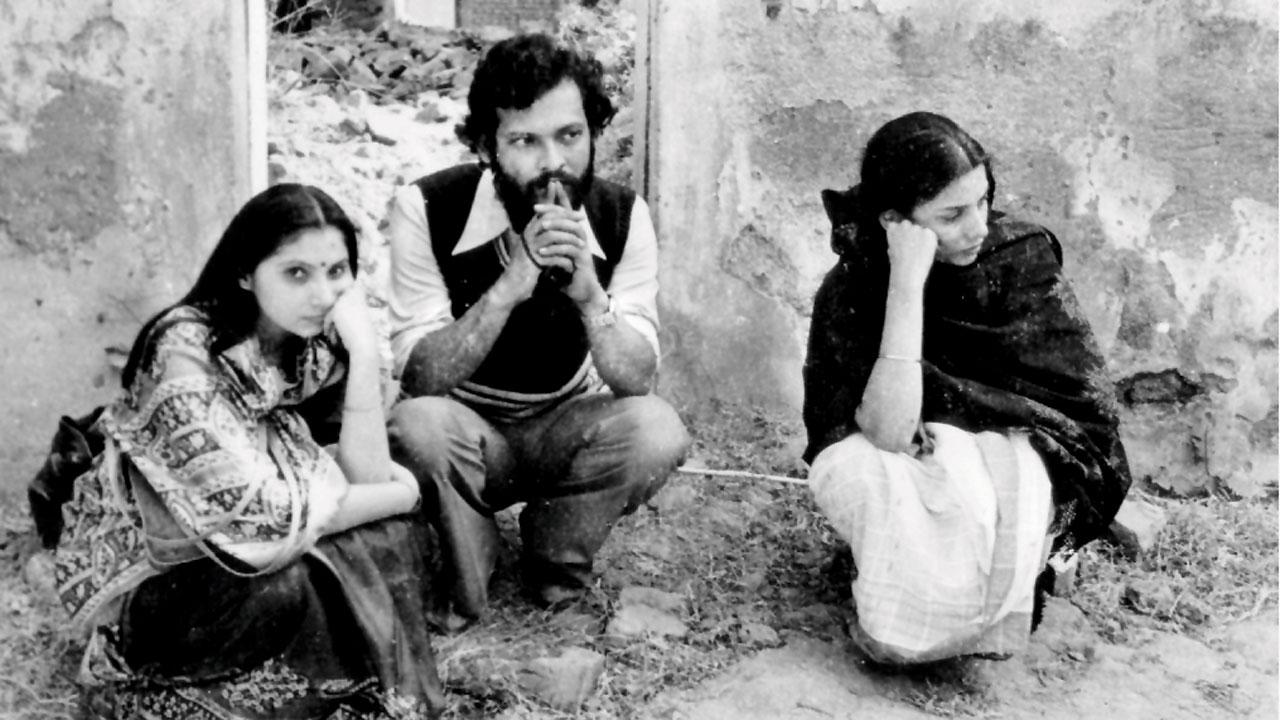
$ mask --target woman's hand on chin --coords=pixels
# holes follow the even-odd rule
[[[337,300],[329,313],[328,324],[332,325],[343,345],[351,356],[361,355],[374,356],[377,352],[377,338],[369,309],[367,297],[364,287],[360,282],[354,282]]]
[[[879,221],[885,230],[890,268],[891,280],[913,287],[923,287],[937,254],[938,238],[934,231],[917,224],[894,213],[885,213]]]

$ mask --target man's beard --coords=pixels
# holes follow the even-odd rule
[[[534,214],[534,204],[552,201],[547,196],[548,184],[554,179],[560,182],[573,208],[580,208],[591,189],[594,181],[594,141],[591,146],[588,164],[580,177],[575,177],[567,171],[544,173],[523,185],[506,173],[498,163],[493,163],[494,184],[499,198],[507,212],[513,230],[521,233]]]

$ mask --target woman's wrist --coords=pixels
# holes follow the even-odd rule
[[[375,402],[371,400],[363,402],[356,402],[348,401],[343,403],[343,413],[365,413],[379,411],[383,411],[384,407],[381,402]]]
[[[904,270],[897,270],[891,268],[889,274],[888,290],[890,297],[897,296],[902,297],[923,296],[923,292],[927,275],[917,275]]]
[[[349,370],[353,373],[363,369],[371,369],[376,374],[380,364],[380,358],[376,347],[360,345],[355,347],[347,346],[347,363]]]
[[[414,512],[421,508],[422,502],[421,486],[414,475],[406,468],[393,462],[391,467],[390,482],[399,485],[404,486],[411,499],[408,503],[408,508],[405,512]]]
[[[422,498],[420,489],[416,484],[405,486],[410,499],[406,502],[406,513],[416,512],[420,510],[422,506]]]
[[[381,365],[376,353],[351,356],[348,363],[346,385],[343,407],[344,411],[355,411],[364,412],[384,408],[380,375]]]

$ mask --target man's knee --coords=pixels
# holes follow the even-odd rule
[[[460,416],[466,410],[458,401],[442,397],[429,396],[402,400],[391,409],[388,419],[388,438],[392,452],[396,459],[418,474],[445,467],[451,453],[458,442],[466,442],[466,429]]]
[[[668,476],[684,460],[690,444],[689,434],[678,414],[665,400],[649,395],[621,399],[621,421],[614,426],[616,432],[625,434],[617,445],[626,449],[622,462],[630,469],[626,474],[636,486],[634,490],[638,491],[637,502],[642,502],[659,489]]]
[[[651,467],[672,469],[684,459],[690,444],[690,438],[685,425],[671,405],[661,398],[651,395],[621,398],[623,422],[619,425],[627,435],[625,444],[629,450],[629,461]]]

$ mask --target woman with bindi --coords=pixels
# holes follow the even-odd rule
[[[89,638],[80,680],[92,687],[98,716],[125,718],[242,718],[421,717],[439,714],[444,699],[428,634],[427,575],[428,532],[420,515],[418,483],[389,457],[377,337],[358,272],[356,229],[330,196],[311,186],[282,183],[252,198],[231,221],[189,293],[142,326],[124,368],[122,393],[97,420],[106,445],[89,472],[77,479],[55,556],[58,592],[74,623]],[[319,445],[300,412],[303,405],[325,392],[338,398],[340,424],[334,445]]]

